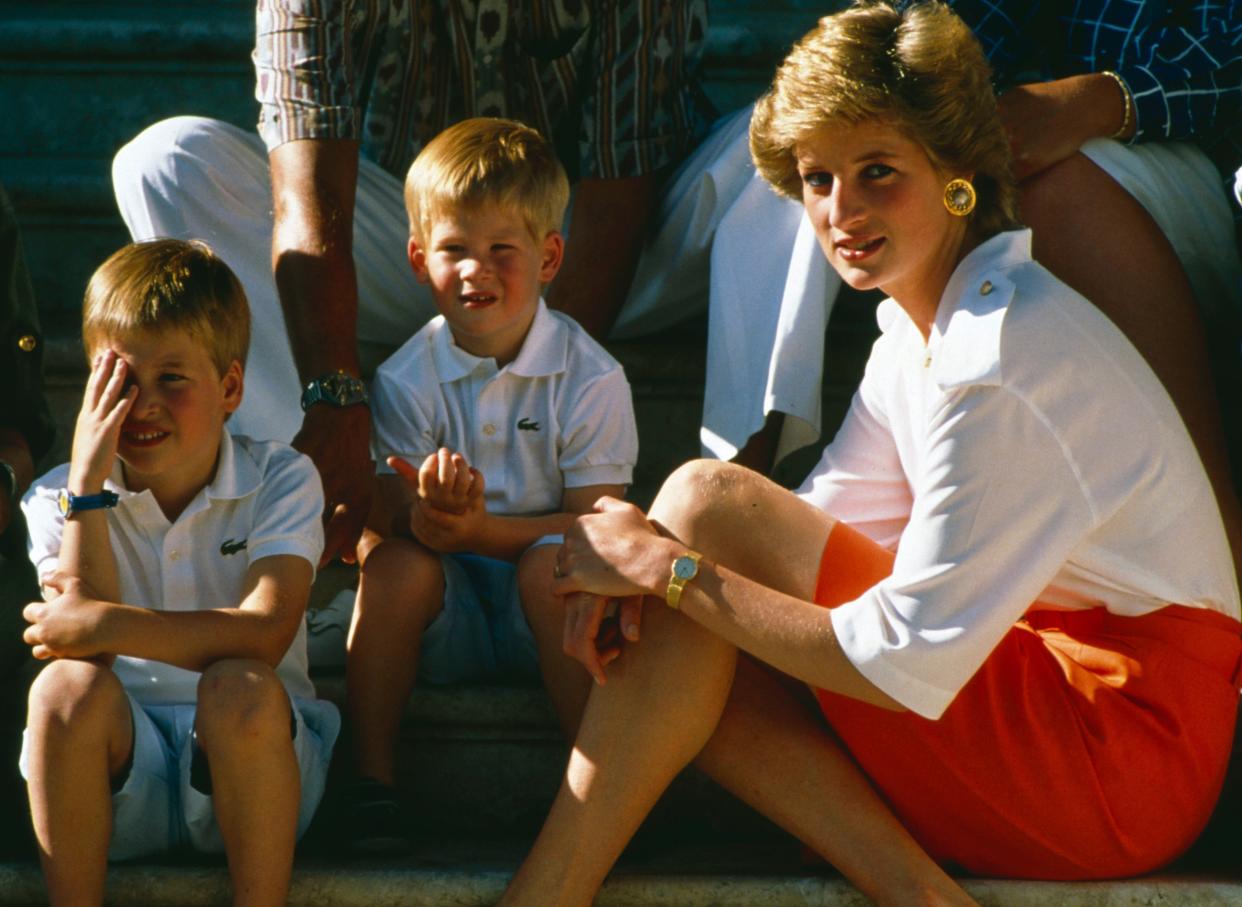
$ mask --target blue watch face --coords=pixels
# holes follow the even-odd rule
[[[694,577],[697,571],[697,564],[695,560],[688,556],[684,555],[677,558],[674,563],[673,572],[679,579],[688,580]]]

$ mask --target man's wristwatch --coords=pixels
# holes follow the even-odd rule
[[[702,555],[693,551],[688,552],[678,557],[672,562],[671,573],[666,593],[666,602],[670,607],[675,609],[679,608],[680,599],[685,585],[697,576],[699,565]]]
[[[61,489],[58,498],[58,508],[64,518],[68,519],[77,513],[91,510],[112,508],[116,507],[119,501],[119,496],[114,492],[105,490],[96,494],[80,495],[74,495],[67,489]]]
[[[360,404],[368,404],[368,396],[366,387],[362,379],[350,375],[342,370],[334,373],[316,378],[307,383],[301,395],[301,408],[305,411],[315,404],[322,403],[339,408]]]

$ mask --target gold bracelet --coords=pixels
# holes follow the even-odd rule
[[[1100,74],[1108,77],[1116,83],[1122,95],[1124,108],[1122,124],[1109,138],[1113,139],[1121,139],[1129,130],[1133,115],[1133,99],[1128,87],[1122,78],[1112,70],[1103,70]]]

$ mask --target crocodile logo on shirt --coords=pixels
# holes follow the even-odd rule
[[[527,417],[524,417],[518,420],[517,427],[519,430],[530,431],[539,431],[540,427],[539,423]]]
[[[220,552],[222,556],[227,556],[235,554],[247,548],[247,539],[235,540],[230,538],[224,541],[220,547]]]

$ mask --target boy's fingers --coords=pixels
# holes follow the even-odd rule
[[[404,479],[408,482],[417,483],[419,478],[419,469],[415,467],[403,458],[396,456],[391,456],[386,458],[386,463],[392,468]]]

